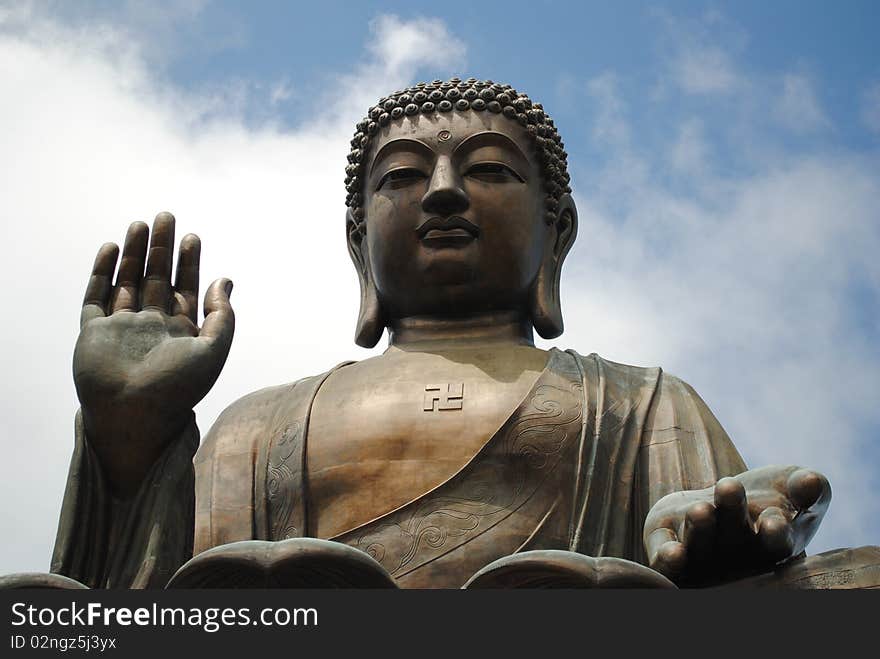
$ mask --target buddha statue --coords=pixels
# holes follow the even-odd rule
[[[181,240],[174,279],[175,220],[168,212],[129,227],[121,253],[114,243],[100,247],[86,291],[74,361],[74,380],[81,405],[76,424],[76,440],[51,569],[92,588],[163,588],[186,561],[309,539],[296,550],[357,563],[359,555],[399,587],[455,588],[520,564],[551,572],[561,565],[587,569],[602,562],[645,579],[690,586],[725,584],[772,572],[802,556],[831,499],[830,485],[817,471],[792,466],[749,469],[712,413],[690,385],[660,369],[629,366],[571,350],[537,349],[532,332],[550,340],[563,334],[560,273],[578,230],[563,141],[543,107],[504,83],[454,78],[416,85],[381,99],[357,126],[346,168],[346,243],[361,285],[356,344],[372,348],[387,330],[389,348],[380,355],[246,396],[227,407],[201,442],[193,411],[221,373],[233,336],[232,282],[220,278],[206,289],[202,327],[197,326],[200,240],[191,233]]]

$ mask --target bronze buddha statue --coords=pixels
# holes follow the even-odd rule
[[[384,354],[246,396],[225,409],[200,445],[192,409],[211,388],[226,360],[234,330],[230,280],[216,280],[205,293],[203,325],[197,326],[200,239],[191,234],[182,238],[173,284],[174,217],[158,214],[151,233],[143,222],[130,225],[114,282],[119,247],[106,243],[98,253],[83,305],[82,326],[74,357],[74,376],[82,410],[51,570],[94,587],[162,587],[189,558],[231,543],[311,538],[332,541],[367,553],[400,587],[460,587],[490,563],[521,554],[543,563],[618,558],[646,565],[681,585],[707,585],[758,574],[802,553],[825,512],[832,492],[823,475],[793,466],[749,470],[707,406],[689,385],[659,369],[628,366],[570,350],[539,350],[533,344],[533,328],[546,339],[563,333],[559,286],[562,264],[578,232],[563,143],[543,107],[506,84],[454,78],[414,86],[381,99],[357,128],[346,170],[348,248],[362,286],[355,342],[371,348],[387,329],[390,343]]]

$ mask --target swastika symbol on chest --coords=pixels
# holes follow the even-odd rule
[[[423,410],[427,412],[457,410],[461,410],[463,403],[463,383],[456,384],[452,383],[446,384],[429,384],[425,386]]]

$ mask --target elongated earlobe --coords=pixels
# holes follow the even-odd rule
[[[364,221],[356,221],[349,207],[346,216],[346,225],[347,241],[349,253],[358,275],[360,287],[360,306],[355,335],[355,343],[361,347],[372,348],[377,344],[385,328],[385,323],[378,296],[370,271],[369,260],[366,250]]]
[[[533,325],[540,336],[546,339],[556,338],[563,333],[564,327],[560,296],[560,281],[563,262],[575,239],[577,232],[577,212],[573,199],[567,193],[559,201],[555,220],[548,225],[550,236],[547,242],[543,261],[531,293],[531,313]]]

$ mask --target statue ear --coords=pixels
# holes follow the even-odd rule
[[[367,348],[372,348],[377,344],[385,328],[385,324],[375,285],[372,278],[366,246],[365,235],[365,220],[358,221],[354,218],[351,207],[346,212],[346,229],[348,250],[358,275],[360,287],[360,306],[355,335],[355,341],[357,345]]]
[[[559,290],[562,266],[563,262],[575,239],[577,232],[577,211],[574,201],[568,193],[560,198],[554,220],[548,223],[549,236],[545,248],[544,259],[531,292],[531,313],[533,325],[540,336],[546,339],[555,338],[562,334],[564,328]]]

